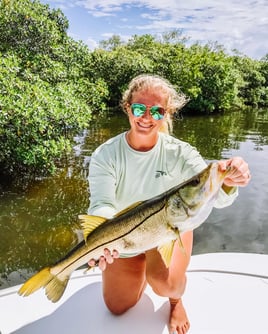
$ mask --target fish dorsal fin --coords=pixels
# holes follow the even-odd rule
[[[158,247],[158,250],[162,258],[162,259],[166,266],[168,268],[170,265],[172,255],[174,246],[176,240],[172,240],[172,241],[166,244],[162,245]]]
[[[133,209],[142,203],[142,201],[138,201],[140,202],[137,202],[120,211],[113,217],[117,217],[121,215],[126,213],[132,209]]]
[[[81,226],[82,224],[84,239],[86,240],[89,234],[99,226],[104,223],[107,219],[103,217],[98,216],[86,215],[79,215],[78,218],[82,221]]]

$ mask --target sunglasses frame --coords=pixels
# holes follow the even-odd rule
[[[132,103],[130,106],[131,111],[134,116],[137,117],[142,117],[145,113],[147,109],[147,107],[145,104],[139,103]],[[162,107],[155,105],[156,106],[152,106],[148,109],[150,110],[150,114],[154,120],[162,120],[164,117],[165,113],[165,109]]]

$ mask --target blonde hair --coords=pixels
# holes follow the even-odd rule
[[[127,113],[127,108],[132,101],[133,93],[144,90],[149,90],[151,89],[160,91],[166,95],[167,97],[166,115],[164,124],[160,131],[168,133],[172,133],[173,125],[172,118],[173,120],[173,114],[182,108],[188,101],[185,95],[181,93],[177,93],[173,85],[167,80],[161,77],[156,75],[146,74],[142,74],[132,79],[129,84],[127,89],[123,94],[121,104],[124,112]]]

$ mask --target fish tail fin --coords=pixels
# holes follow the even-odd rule
[[[20,296],[21,295],[24,296],[28,296],[41,288],[46,286],[53,278],[53,276],[50,272],[50,268],[48,267],[43,269],[39,272],[27,280],[21,287],[18,292]]]
[[[56,276],[52,274],[49,267],[46,267],[26,281],[19,290],[18,294],[22,296],[28,296],[41,288],[45,288],[46,292],[47,298],[53,302],[57,302],[63,294],[67,285],[69,278],[68,277],[63,281]]]

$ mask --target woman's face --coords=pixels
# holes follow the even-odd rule
[[[144,90],[133,93],[132,98],[131,104],[134,103],[138,103],[143,104],[147,106],[146,112],[142,116],[138,117],[133,115],[130,106],[127,110],[128,112],[130,125],[133,132],[139,134],[145,134],[143,135],[157,133],[162,126],[165,121],[165,117],[159,120],[156,120],[152,117],[149,109],[153,106],[158,106],[166,109],[167,101],[167,97],[161,91],[157,91],[152,89],[153,90]]]

